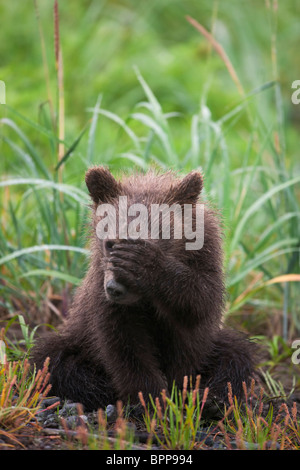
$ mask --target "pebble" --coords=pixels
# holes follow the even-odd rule
[[[92,413],[78,415],[78,404],[67,400],[56,407],[49,409],[51,410],[43,409],[52,405],[60,399],[57,397],[52,397],[41,401],[41,407],[42,411],[38,413],[37,418],[39,422],[44,428],[57,429],[61,429],[62,425],[61,418],[63,418],[65,424],[69,430],[74,430],[79,426],[83,424],[85,425],[94,421],[96,422],[96,415]],[[210,449],[218,450],[222,449],[226,450],[227,448],[222,440],[214,440],[210,433],[210,428],[203,427],[196,433],[196,441],[202,443]],[[108,425],[115,422],[118,416],[117,407],[110,403],[105,410]],[[248,450],[255,450],[259,448],[258,444],[248,442],[244,442],[243,445]],[[128,422],[127,427],[136,435],[137,439],[139,435],[137,431],[136,427],[132,422]],[[233,438],[230,442],[232,449],[238,449],[239,445]],[[275,449],[280,448],[276,444]]]
[[[215,441],[214,440],[209,434],[209,428],[202,428],[201,430],[197,431],[196,436],[196,441],[201,442],[210,447],[214,445]]]
[[[56,403],[57,402],[61,402],[60,398],[58,397],[53,397],[49,398],[45,398],[44,400],[42,400],[40,404],[41,408],[46,408]],[[58,405],[59,407],[62,405]]]
[[[65,418],[65,424],[67,425],[68,429],[74,429],[79,426],[81,426],[88,423],[88,419],[86,415],[80,415],[78,416],[72,415]]]
[[[118,416],[117,409],[114,405],[111,404],[107,405],[105,412],[106,413],[107,421],[110,424],[116,421],[116,420]]]
[[[42,425],[44,428],[58,429],[60,426],[60,420],[57,415],[58,414],[53,414],[48,417],[49,418],[44,419],[42,418],[38,418],[39,422],[40,420]]]
[[[76,403],[67,401],[59,412],[59,416],[61,416],[63,417],[78,414],[78,404]]]

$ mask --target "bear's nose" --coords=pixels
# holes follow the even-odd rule
[[[125,295],[126,293],[126,288],[121,284],[117,282],[113,279],[112,279],[108,281],[106,285],[106,291],[110,298],[111,297],[113,299],[119,299]]]

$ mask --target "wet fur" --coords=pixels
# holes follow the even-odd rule
[[[150,394],[155,397],[164,389],[171,391],[174,380],[180,388],[185,375],[194,376],[201,374],[201,386],[210,386],[210,395],[226,402],[227,394],[227,382],[231,382],[234,394],[240,396],[242,392],[242,381],[248,382],[254,367],[254,346],[238,332],[223,328],[222,322],[225,294],[223,269],[222,240],[219,218],[215,212],[205,207],[205,239],[203,248],[198,251],[187,251],[184,246],[185,240],[125,240],[118,242],[112,255],[113,276],[127,287],[129,291],[137,293],[139,299],[131,305],[121,305],[110,301],[105,292],[105,275],[108,271],[108,257],[103,242],[98,239],[95,233],[97,223],[96,208],[100,202],[116,203],[118,195],[127,195],[129,204],[136,202],[147,204],[197,203],[204,181],[199,173],[193,172],[181,179],[171,172],[161,175],[151,172],[145,175],[137,174],[119,181],[115,180],[107,169],[95,166],[86,173],[86,182],[92,199],[91,250],[90,267],[82,284],[77,290],[68,318],[56,334],[50,334],[39,340],[34,348],[32,362],[41,368],[46,357],[50,357],[52,393],[81,403],[89,410],[103,407],[120,399],[125,402],[138,403],[138,391],[143,391],[145,399]]]

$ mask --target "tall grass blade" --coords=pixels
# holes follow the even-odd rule
[[[83,136],[87,130],[89,123],[89,121],[84,127],[78,136],[70,147],[65,154],[64,154],[55,168],[55,171],[58,171],[61,166],[66,163],[66,162],[72,154],[80,142]]]
[[[92,117],[89,133],[88,137],[87,150],[86,156],[88,164],[89,164],[93,161],[94,155],[95,141],[97,125],[98,122],[99,110],[101,106],[102,98],[102,97],[101,93],[98,97],[94,110]]]
[[[13,129],[18,136],[22,141],[28,150],[32,159],[34,162],[36,166],[47,179],[51,179],[50,173],[49,172],[47,168],[42,159],[33,146],[30,141],[20,129],[16,124],[15,122],[8,118],[4,118],[0,120],[0,124],[3,124],[8,126]]]
[[[270,189],[264,194],[254,203],[246,210],[240,221],[235,229],[230,246],[230,251],[233,252],[237,244],[241,237],[242,233],[245,228],[246,224],[251,216],[256,212],[267,202],[272,198],[272,196],[285,189],[300,182],[300,176],[295,177],[290,180],[280,184]]]
[[[89,198],[87,194],[83,191],[78,188],[71,185],[61,183],[57,183],[53,181],[49,180],[40,179],[34,178],[15,178],[17,179],[12,179],[0,182],[0,188],[9,186],[30,185],[36,185],[36,189],[41,189],[50,188],[66,194],[70,196],[78,202],[82,204],[86,204],[89,203]]]
[[[58,250],[59,251],[68,251],[82,253],[87,255],[89,254],[89,250],[80,247],[74,246],[54,245],[48,244],[50,245],[38,245],[14,251],[14,252],[1,258],[0,259],[0,266],[19,257],[38,252],[54,251]]]
[[[56,279],[59,279],[77,286],[81,283],[81,279],[78,278],[67,273],[65,273],[55,270],[51,270],[35,269],[37,270],[32,270],[20,275],[19,278],[26,278],[32,276],[39,276],[52,277]]]

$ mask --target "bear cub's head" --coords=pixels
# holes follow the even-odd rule
[[[100,262],[104,272],[104,289],[107,299],[113,303],[129,305],[137,302],[151,290],[155,290],[155,277],[159,276],[159,266],[163,258],[176,259],[184,249],[185,231],[183,225],[182,209],[188,204],[191,208],[192,225],[195,230],[195,207],[202,189],[203,181],[201,173],[194,171],[182,178],[178,177],[171,171],[163,174],[158,174],[152,171],[145,174],[137,173],[124,178],[120,181],[115,179],[108,169],[100,166],[89,168],[86,174],[86,184],[93,202],[93,218],[96,252],[95,256],[100,255]]]

